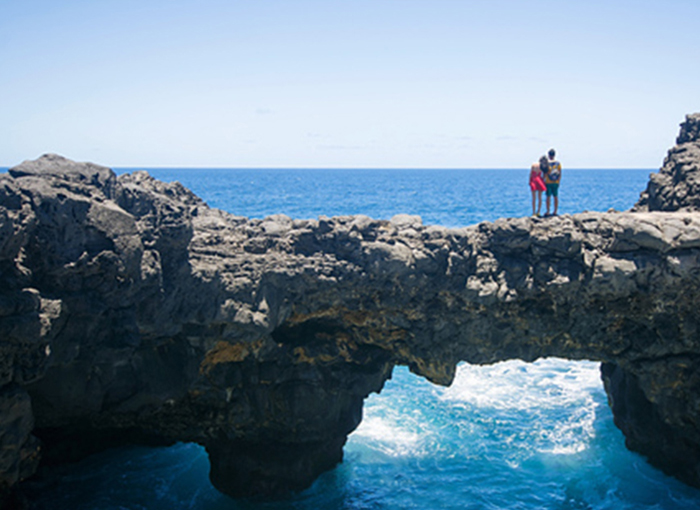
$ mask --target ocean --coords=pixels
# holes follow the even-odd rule
[[[436,386],[398,366],[380,394],[373,394],[365,401],[364,420],[347,441],[344,463],[321,476],[309,490],[279,501],[234,500],[217,492],[209,483],[207,454],[196,444],[180,444],[167,448],[133,447],[107,451],[75,464],[54,468],[51,479],[35,485],[32,500],[38,510],[171,510],[186,509],[219,510],[417,509],[530,510],[626,509],[682,510],[700,507],[700,491],[689,487],[651,467],[642,456],[626,450],[622,433],[615,427],[599,375],[599,364],[591,361],[574,362],[558,359],[541,359],[533,363],[513,361],[487,366],[460,365],[452,387]],[[469,170],[169,169],[147,169],[151,175],[165,181],[179,181],[203,198],[210,206],[255,219],[280,212],[299,219],[355,214],[387,219],[398,213],[419,214],[425,224],[459,227],[504,217],[526,216],[532,212],[527,170]],[[565,170],[560,191],[560,214],[630,209],[646,185],[651,170]]]

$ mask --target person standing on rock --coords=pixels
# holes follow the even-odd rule
[[[542,193],[546,188],[543,178],[544,173],[548,168],[548,162],[546,157],[542,156],[538,162],[532,164],[529,179],[529,183],[532,195],[532,216],[539,216],[542,203]]]
[[[556,216],[558,213],[558,193],[562,170],[560,162],[555,159],[556,153],[554,149],[550,149],[548,152],[549,159],[548,164],[549,170],[544,174],[545,178],[546,192],[546,211],[545,216],[550,216],[550,197],[553,197],[553,211],[551,216]]]

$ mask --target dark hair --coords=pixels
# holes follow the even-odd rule
[[[540,159],[539,162],[540,169],[546,174],[549,170],[549,163],[546,156],[543,155]]]
[[[548,154],[550,158],[554,158],[556,153],[555,154],[555,150],[553,148],[548,151]]]

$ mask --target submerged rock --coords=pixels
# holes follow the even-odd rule
[[[618,426],[625,432],[630,447],[646,453],[653,462],[687,482],[700,486],[700,364],[700,214],[689,205],[672,212],[638,204],[632,213],[581,213],[552,218],[514,218],[457,229],[423,225],[419,217],[400,215],[386,221],[360,216],[296,220],[280,215],[254,221],[213,209],[178,183],[162,183],[141,172],[117,177],[111,170],[50,155],[21,165],[0,176],[0,406],[5,410],[0,425],[0,490],[7,491],[35,470],[40,454],[46,463],[75,459],[108,446],[131,443],[165,444],[189,440],[205,446],[211,458],[211,478],[217,489],[234,496],[283,494],[308,487],[319,474],[340,462],[346,437],[361,422],[363,398],[381,389],[396,365],[402,365],[438,384],[450,385],[460,360],[480,365],[515,358],[530,361],[546,356],[603,361],[603,376]],[[696,130],[685,122],[679,144],[694,144]],[[675,195],[654,191],[654,197]]]

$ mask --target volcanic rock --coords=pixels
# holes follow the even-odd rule
[[[234,496],[283,494],[308,487],[319,474],[340,462],[346,437],[361,422],[363,398],[381,390],[395,365],[404,365],[437,384],[450,385],[458,362],[485,364],[511,359],[532,361],[545,356],[603,361],[602,374],[616,421],[634,449],[646,454],[652,462],[690,484],[700,486],[700,211],[700,196],[693,179],[699,164],[697,114],[684,122],[680,138],[632,213],[585,213],[548,218],[510,218],[457,229],[423,225],[419,217],[400,215],[387,221],[358,216],[298,220],[278,215],[257,221],[212,209],[180,184],[159,182],[143,172],[117,176],[107,168],[50,155],[21,164],[0,177],[0,444],[0,489],[5,493],[35,471],[40,457],[44,463],[71,461],[109,446],[134,443],[163,444],[186,440],[204,445],[211,458],[211,478],[217,489]]]
[[[646,191],[641,194],[640,199],[634,207],[634,211],[700,211],[700,114],[687,115],[676,141],[677,145],[670,149],[662,167],[658,173],[651,175]]]

